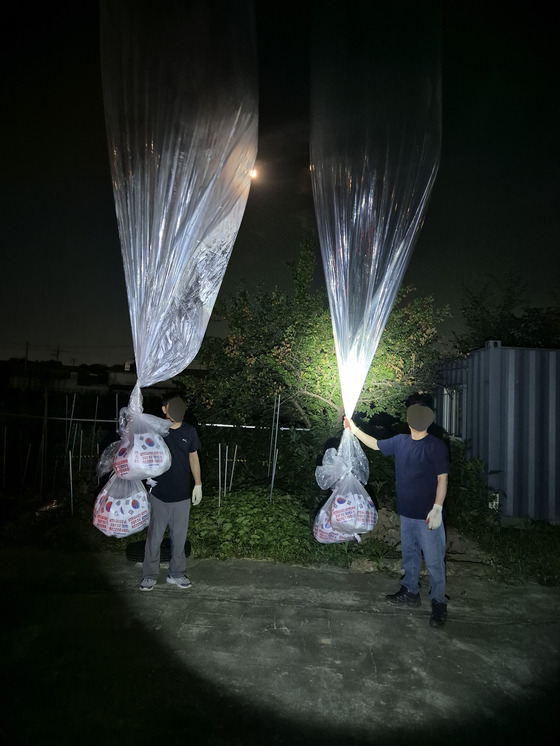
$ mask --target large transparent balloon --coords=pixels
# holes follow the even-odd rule
[[[247,200],[257,149],[258,112],[255,33],[251,2],[233,0],[227,3],[172,1],[157,4],[134,0],[107,0],[101,3],[101,41],[103,89],[111,171],[127,291],[139,387],[170,378],[185,369],[198,352],[238,231]]]
[[[357,2],[338,9],[335,17],[319,10],[313,21],[315,33],[311,81],[311,173],[320,243],[329,300],[345,414],[352,416],[420,229],[439,163],[441,135],[441,114],[439,40],[439,19],[429,14],[425,3],[393,4],[393,8],[381,8],[379,3]]]

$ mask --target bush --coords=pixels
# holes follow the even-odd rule
[[[447,496],[445,503],[446,520],[471,539],[478,540],[487,535],[493,533],[499,529],[499,512],[489,507],[490,490],[487,479],[484,461],[480,459],[465,459],[465,446],[463,442],[451,440],[449,444],[450,462],[450,471]]]
[[[560,585],[560,527],[541,521],[532,521],[528,519],[517,528],[510,527],[487,533],[479,538],[479,543],[482,549],[494,557],[497,580],[512,583],[537,582],[542,585],[551,586]]]
[[[299,448],[297,454],[298,466],[290,469],[290,453],[286,454],[271,500],[270,481],[263,467],[260,485],[250,484],[248,468],[240,485],[234,477],[235,490],[218,499],[217,490],[207,489],[202,503],[192,510],[188,535],[192,557],[226,559],[230,557],[260,559],[297,565],[349,567],[356,560],[364,559],[381,568],[385,559],[399,558],[399,553],[383,542],[368,536],[360,543],[355,541],[323,546],[314,539],[312,529],[315,515],[328,497],[313,481],[312,453],[318,446],[287,432]],[[560,585],[560,526],[528,520],[519,528],[501,528],[498,514],[488,506],[488,489],[483,461],[465,458],[463,443],[450,443],[451,463],[448,496],[446,502],[446,522],[474,541],[492,557],[497,579],[507,582],[535,581],[545,585]],[[93,503],[99,487],[93,477],[75,485],[74,509],[71,515],[68,499],[61,501],[57,509],[43,513],[28,509],[14,512],[2,525],[1,538],[4,543],[50,547],[66,551],[95,550],[125,554],[127,545],[145,538],[145,531],[124,539],[106,537],[93,527],[91,519]],[[378,507],[394,507],[394,460],[371,451],[368,489]]]
[[[546,585],[560,585],[560,527],[543,522],[527,520],[516,529],[500,526],[500,513],[489,506],[490,491],[483,459],[465,459],[463,442],[451,441],[450,446],[450,475],[448,493],[446,501],[446,518],[448,523],[456,527],[464,536],[477,542],[481,549],[493,558],[496,578],[503,581],[515,583],[533,581]]]
[[[354,541],[331,545],[321,545],[314,539],[312,530],[315,513],[325,500],[323,496],[315,506],[306,503],[302,498],[274,491],[270,500],[270,489],[254,488],[239,492],[231,493],[219,500],[217,496],[205,497],[202,502],[191,514],[189,533],[193,555],[199,557],[225,559],[231,557],[261,559],[300,565],[327,565],[348,567],[355,558],[362,557],[378,561],[392,552],[388,546],[374,539],[359,543]]]

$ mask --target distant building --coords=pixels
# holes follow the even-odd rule
[[[106,367],[99,365],[82,365],[78,367],[68,366],[53,361],[45,362],[31,362],[18,360],[0,364],[7,367],[4,373],[5,386],[11,389],[33,391],[43,391],[46,387],[49,392],[77,393],[86,391],[104,394],[115,390],[132,391],[137,379],[135,366],[129,362],[121,366]],[[168,390],[173,384],[169,381],[163,381],[142,390],[146,393],[159,393],[163,390]]]
[[[46,409],[49,418],[65,418],[85,422],[92,420],[111,422],[117,420],[119,409],[128,404],[128,399],[137,381],[135,365],[129,361],[121,366],[108,367],[100,365],[67,366],[57,361],[32,362],[21,359],[0,361],[0,416],[43,418]],[[177,388],[170,379],[142,388],[144,410],[159,415],[161,397]],[[201,371],[194,369],[191,375],[200,375]]]
[[[53,495],[56,486],[67,489],[70,455],[73,466],[78,472],[87,465],[95,464],[106,446],[118,437],[119,416],[122,408],[128,405],[131,392],[138,380],[133,364],[108,367],[100,365],[66,366],[57,361],[30,362],[24,359],[0,360],[0,445],[3,455],[3,475],[0,492],[12,495],[34,494],[38,498],[49,492]],[[143,412],[162,417],[161,400],[163,395],[177,391],[175,384],[168,380],[142,389]],[[200,375],[204,373],[195,369],[191,374]],[[60,487],[65,479],[66,488]]]

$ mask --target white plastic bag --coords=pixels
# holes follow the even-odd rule
[[[349,429],[345,428],[342,435],[338,449],[332,448],[326,450],[323,456],[322,465],[317,467],[315,472],[316,480],[321,489],[327,489],[331,488],[350,472],[363,484],[366,484],[369,478],[369,463],[366,456],[357,439]]]
[[[316,481],[322,489],[334,488],[332,493],[316,517],[313,529],[314,537],[321,543],[336,543],[355,539],[360,541],[360,534],[372,531],[377,522],[378,515],[374,504],[361,482],[365,484],[369,477],[369,463],[358,441],[349,430],[345,429],[338,449],[330,448],[324,453],[322,465],[316,468]]]
[[[360,482],[350,473],[341,479],[333,492],[330,512],[332,528],[336,531],[352,535],[366,533],[373,530],[377,522],[378,515],[372,500]]]
[[[132,392],[128,407],[121,408],[119,422],[120,441],[112,444],[105,449],[100,458],[96,471],[98,476],[114,471],[120,479],[129,480],[147,479],[157,477],[169,469],[171,465],[171,456],[164,439],[170,429],[171,421],[142,412],[142,398],[138,383]]]
[[[122,480],[115,473],[107,482],[97,497],[93,508],[93,525],[107,536],[122,538],[139,532],[148,526],[150,517],[150,508],[147,491],[141,481]]]
[[[122,441],[113,461],[113,469],[119,478],[127,480],[147,479],[157,477],[169,469],[171,465],[171,456],[169,450],[162,437],[152,432],[132,433],[126,441]]]
[[[331,520],[331,505],[336,496],[332,495],[321,508],[315,519],[313,527],[313,533],[316,540],[320,543],[326,544],[346,542],[354,538],[359,540],[359,535],[349,535],[345,533],[337,531],[332,527]]]

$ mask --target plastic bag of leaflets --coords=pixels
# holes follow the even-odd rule
[[[345,429],[338,450],[334,448],[327,449],[324,455],[322,465],[316,468],[316,481],[322,489],[334,488],[332,494],[317,515],[313,528],[314,537],[321,543],[338,543],[355,539],[360,541],[360,534],[370,532],[377,523],[378,515],[373,502],[363,486],[369,479],[369,463],[357,439],[351,433],[349,429]]]
[[[131,395],[129,406],[121,409],[119,419],[119,430],[120,440],[112,444],[105,449],[99,460],[96,471],[98,478],[112,471],[121,479],[126,480],[147,479],[157,477],[169,469],[171,464],[171,456],[163,437],[169,432],[171,422],[162,418],[143,413],[139,386],[135,388]]]
[[[141,480],[122,480],[114,473],[109,479],[97,497],[93,511],[93,525],[107,536],[122,538],[137,533],[148,526],[150,518],[150,506],[148,500],[148,494]]]

